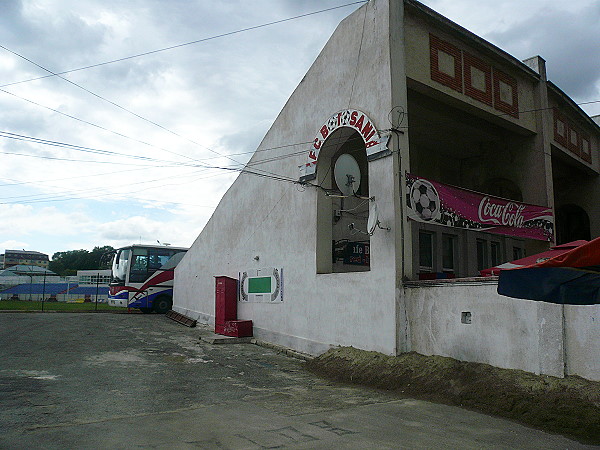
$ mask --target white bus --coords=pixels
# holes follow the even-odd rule
[[[185,254],[188,248],[174,247],[159,245],[133,245],[120,248],[115,251],[112,262],[111,281],[110,280],[108,303],[113,306],[117,306],[140,309],[143,313],[150,313],[154,311],[158,313],[165,313],[172,308],[174,270]]]

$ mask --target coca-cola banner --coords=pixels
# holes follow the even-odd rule
[[[551,241],[553,237],[553,213],[551,208],[532,205],[491,196],[447,185],[406,173],[406,179],[408,215],[410,219],[421,222],[453,227],[546,241]]]

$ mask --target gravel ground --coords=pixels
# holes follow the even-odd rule
[[[575,376],[570,376],[563,379],[515,370],[501,369],[485,364],[464,362],[439,356],[428,357],[412,352],[393,357],[374,352],[368,352],[349,347],[344,347],[331,350],[307,363],[307,368],[316,374],[336,380],[374,387],[390,391],[402,398],[411,397],[456,406],[505,418],[549,432],[561,434],[588,444],[600,445],[600,382],[594,382]]]

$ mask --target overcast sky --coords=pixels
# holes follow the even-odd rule
[[[12,83],[49,75],[40,66],[57,73],[203,39],[351,2],[342,0],[226,0],[217,2],[204,0],[0,0],[0,115],[0,249],[27,249],[48,253],[106,245],[119,246],[135,243],[165,242],[188,247],[201,230],[221,197],[236,177],[235,172],[198,166],[238,167],[245,163],[341,19],[361,6],[355,4],[335,10],[119,62],[72,72],[59,77],[50,77],[17,84]],[[600,2],[593,0],[558,2],[551,0],[426,0],[427,5],[520,59],[538,54],[546,59],[549,78],[577,102],[600,101]],[[23,136],[84,147],[75,149],[24,141]],[[581,106],[590,115],[600,114],[600,103]]]

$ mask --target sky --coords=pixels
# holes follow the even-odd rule
[[[223,1],[191,0],[0,0],[0,243],[0,254],[6,249],[36,250],[52,255],[56,252],[110,245],[118,247],[135,243],[168,243],[175,246],[190,246],[288,99],[341,20],[361,6],[348,0],[227,0]],[[600,3],[596,0],[573,0],[564,3],[551,0],[427,0],[423,3],[521,60],[540,54],[547,62],[548,77],[578,103],[600,101]],[[600,115],[599,102],[580,106],[588,115]],[[339,6],[343,7],[265,26],[271,23]]]

